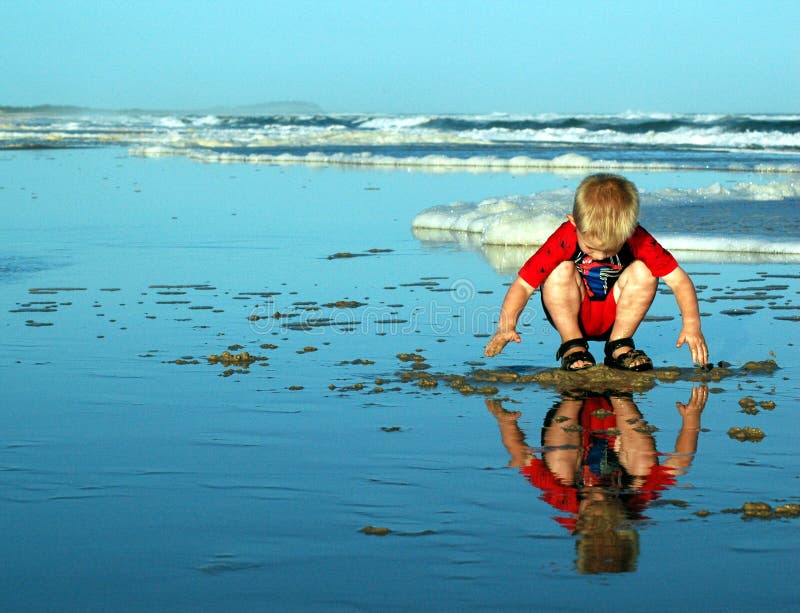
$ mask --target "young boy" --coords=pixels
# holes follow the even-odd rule
[[[696,292],[691,280],[672,255],[638,224],[639,201],[636,187],[624,177],[610,174],[596,174],[584,178],[576,192],[572,214],[522,267],[507,293],[502,306],[497,331],[486,345],[485,356],[492,357],[500,353],[509,341],[522,342],[515,328],[520,314],[536,288],[541,286],[542,302],[547,318],[559,333],[562,343],[556,355],[564,370],[581,370],[595,365],[595,359],[589,351],[588,340],[605,340],[605,365],[614,368],[636,371],[651,370],[653,362],[644,352],[636,349],[632,338],[654,299],[659,277],[672,290],[681,313],[683,326],[677,340],[676,348],[688,344],[694,364],[708,364],[708,349],[702,332]]]

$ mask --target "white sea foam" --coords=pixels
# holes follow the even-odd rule
[[[413,128],[427,123],[432,119],[431,116],[389,116],[383,117],[366,118],[358,124],[360,128],[376,130],[393,130]]]
[[[221,124],[221,119],[214,115],[205,115],[205,116],[194,118],[191,120],[192,125],[199,127],[206,126],[217,126]]]
[[[681,264],[694,263],[754,264],[773,263],[800,263],[800,254],[721,251],[702,251],[690,250],[684,251],[670,247],[671,251]],[[501,273],[512,275],[516,273],[533,253],[533,249],[527,246],[509,245],[469,245],[462,243],[462,247],[478,249],[488,261],[492,268]],[[438,240],[423,230],[413,232],[420,241]]]
[[[159,127],[173,129],[177,129],[184,128],[186,124],[185,124],[183,120],[177,117],[169,116],[161,117],[155,120],[155,125]]]
[[[730,149],[765,147],[776,148],[800,148],[800,134],[789,134],[777,131],[759,132],[755,131],[737,132],[724,131],[718,126],[713,127],[682,127],[666,132],[647,131],[633,134],[611,129],[592,130],[582,127],[561,128],[551,127],[540,129],[522,129],[494,128],[467,130],[459,133],[463,138],[490,143],[503,142],[557,143],[568,144],[659,146],[681,146]]]
[[[737,236],[733,237],[659,234],[659,240],[667,249],[679,251],[730,253],[773,254],[787,254],[800,257],[800,241],[777,241],[761,239],[753,237],[745,237]]]
[[[389,144],[425,143],[446,144],[494,144],[511,143],[631,146],[647,146],[692,147],[726,149],[777,149],[800,148],[800,133],[788,133],[775,130],[735,132],[727,131],[717,126],[680,127],[670,131],[650,131],[630,133],[607,128],[594,130],[583,127],[548,127],[537,129],[496,127],[446,131],[425,127],[426,117],[410,118],[381,118],[364,121],[355,129],[339,126],[266,126],[247,132],[254,135],[260,135],[271,145],[294,145],[309,146],[329,144],[379,146]],[[180,128],[185,125],[174,118],[165,118],[159,121],[159,127]],[[238,146],[241,131],[227,131],[223,133],[231,146]],[[213,129],[214,123],[207,126]]]
[[[729,200],[776,201],[800,197],[800,182],[794,181],[782,182],[778,180],[764,184],[749,182],[740,182],[728,187],[716,182],[708,186],[694,189],[672,189],[668,188],[647,192],[642,192],[642,204],[657,203],[676,202],[683,203],[701,200],[706,201],[714,200],[718,201]]]
[[[465,242],[457,237],[461,232],[470,234],[468,241],[473,244],[511,246],[517,245],[534,246],[542,244],[571,211],[573,194],[571,190],[564,189],[543,192],[527,196],[518,195],[487,199],[477,203],[459,202],[430,208],[418,214],[411,223],[414,232],[428,240]],[[642,208],[718,202],[766,202],[800,198],[800,182],[775,182],[765,184],[741,183],[728,187],[716,183],[699,189],[661,189],[641,194]],[[659,239],[667,248],[681,251],[729,253],[784,254],[793,258],[800,257],[800,240],[780,240],[751,236],[706,236],[699,233],[659,234]],[[686,215],[679,208],[674,215]]]

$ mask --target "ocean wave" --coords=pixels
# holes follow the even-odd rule
[[[676,126],[670,130],[657,129],[653,124],[625,130],[612,128],[592,129],[582,126],[509,128],[501,126],[496,126],[460,131],[459,135],[470,140],[488,142],[501,142],[608,145],[623,146],[716,148],[721,149],[800,149],[800,133],[788,133],[777,130],[765,131],[727,131],[718,126],[699,127]]]
[[[61,115],[48,112],[0,112],[0,121],[11,130],[28,131],[31,139],[41,138],[49,131],[69,131],[83,134],[85,146],[92,146],[93,131],[129,131],[129,145],[161,144],[191,148],[195,139],[216,141],[227,147],[247,146],[254,142],[264,146],[310,146],[334,143],[343,146],[382,146],[387,144],[468,143],[517,146],[547,144],[575,145],[588,147],[679,148],[694,150],[773,151],[800,154],[800,115],[734,115],[646,113],[632,111],[618,114],[586,114],[570,115],[548,114],[512,115],[498,113],[486,115],[397,115],[351,114],[288,115],[229,115],[210,113],[153,113],[130,111],[115,113],[84,110]]]
[[[363,129],[369,129],[381,131],[384,130],[400,130],[424,126],[429,127],[433,119],[429,116],[400,116],[398,117],[382,117],[366,118],[355,125]]]
[[[234,147],[257,135],[272,146],[319,145],[331,143],[331,134],[335,134],[337,143],[343,145],[383,145],[389,143],[447,143],[506,144],[554,144],[595,146],[666,147],[704,149],[800,151],[800,130],[782,130],[775,126],[761,125],[759,129],[735,129],[720,125],[687,125],[670,121],[615,125],[594,123],[589,125],[575,118],[556,123],[490,121],[477,124],[473,121],[449,119],[427,120],[423,117],[407,118],[376,118],[357,123],[332,121],[286,122],[259,122],[249,119],[238,119],[233,123],[216,124],[210,127],[219,128],[216,138]],[[162,122],[163,127],[179,127],[172,118]]]
[[[218,126],[222,124],[222,119],[215,115],[204,115],[204,116],[193,118],[191,122],[193,126]]]
[[[328,153],[313,151],[303,154],[287,153],[268,153],[243,150],[233,151],[227,150],[222,141],[193,139],[193,143],[207,148],[194,148],[157,145],[129,148],[129,154],[142,157],[186,156],[196,160],[211,163],[240,163],[286,165],[300,164],[309,165],[336,165],[343,166],[423,169],[432,172],[444,172],[452,170],[474,172],[539,172],[552,171],[580,173],[602,170],[615,171],[650,171],[709,170],[708,164],[701,161],[694,163],[689,161],[681,162],[634,160],[593,159],[576,153],[569,153],[549,158],[537,158],[521,155],[505,158],[491,155],[462,157],[447,155],[404,156],[377,154],[369,152],[347,153]],[[738,172],[756,170],[763,173],[800,173],[800,163],[776,163],[747,165],[737,161],[722,165],[718,164],[714,169]],[[263,140],[258,140],[259,145],[265,148]],[[251,146],[256,147],[256,141],[252,141]],[[328,142],[337,140],[333,136]]]

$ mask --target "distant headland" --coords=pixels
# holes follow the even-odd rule
[[[188,114],[241,115],[310,115],[325,114],[324,110],[317,104],[305,101],[286,100],[235,106],[215,106],[207,108],[174,110],[156,109],[130,108],[113,109],[95,108],[71,105],[63,105],[45,104],[29,106],[8,106],[0,105],[0,113],[10,115],[14,114],[23,115],[57,115],[130,113],[149,114]]]

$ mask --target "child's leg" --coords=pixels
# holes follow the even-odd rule
[[[582,446],[580,430],[574,427],[565,431],[565,427],[579,425],[580,417],[580,412],[584,405],[584,400],[568,399],[563,399],[557,409],[552,421],[543,431],[542,442],[547,451],[542,454],[542,458],[549,469],[559,480],[563,484],[573,484],[581,465]]]
[[[578,321],[578,317],[583,297],[584,288],[580,276],[573,263],[568,261],[560,264],[541,285],[542,299],[554,326],[560,334],[562,343],[583,336]]]
[[[619,445],[617,451],[620,462],[628,474],[635,478],[634,485],[640,487],[657,462],[657,452],[653,435],[645,431],[641,431],[641,422],[642,416],[632,399],[622,396],[610,396],[610,402],[616,415],[616,423],[620,433],[617,440]]]
[[[616,311],[616,318],[609,337],[610,341],[625,338],[632,337],[649,309],[655,296],[658,283],[658,279],[652,275],[646,265],[638,260],[634,260],[622,273],[613,288],[614,295],[617,306]],[[623,345],[612,354],[615,358],[631,350]]]
[[[585,290],[580,276],[573,262],[568,261],[560,263],[541,285],[543,303],[548,312],[552,323],[560,335],[562,343],[574,339],[578,339],[583,337],[579,322],[579,314]],[[566,351],[565,356],[585,349],[578,346]],[[587,362],[577,361],[573,366],[579,368],[591,365]]]

